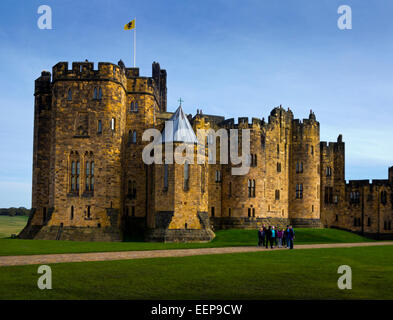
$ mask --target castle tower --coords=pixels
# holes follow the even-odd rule
[[[315,220],[315,223],[319,224],[320,218],[320,145],[319,122],[317,122],[314,112],[310,111],[310,115],[308,119],[303,119],[303,123],[296,119],[293,122],[293,128],[291,154],[289,204],[290,206],[289,217],[293,223],[300,225],[307,219]]]
[[[208,241],[215,237],[210,227],[207,210],[207,203],[208,197],[206,179],[208,174],[207,165],[197,163],[198,150],[202,150],[201,155],[206,159],[204,148],[198,148],[198,141],[190,123],[180,106],[165,125],[161,140],[164,155],[163,160],[173,156],[173,163],[164,163],[160,165],[155,165],[155,210],[151,213],[154,217],[148,231],[147,239],[154,241]],[[173,128],[170,133],[168,126]],[[168,150],[168,144],[173,152]]]

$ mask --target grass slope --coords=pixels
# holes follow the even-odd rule
[[[53,290],[41,290],[37,289],[37,266],[0,267],[0,299],[393,299],[393,246],[369,247],[277,251],[218,255],[195,256],[178,258],[169,258],[58,264],[52,264]],[[337,273],[338,267],[344,264],[352,267],[352,290],[338,290],[337,281],[341,275]]]
[[[135,242],[89,242],[38,240],[0,239],[0,256],[9,255],[39,254],[60,253],[104,252],[113,251],[146,250],[173,249],[216,247],[241,246],[255,246],[257,243],[257,230],[233,230],[221,230],[216,232],[216,237],[211,243],[157,243]],[[371,241],[371,240],[349,232],[333,229],[297,229],[295,244],[327,243],[362,242]]]
[[[19,234],[19,232],[23,229],[27,222],[28,218],[27,216],[0,216],[0,238],[4,238],[9,237],[13,234]]]

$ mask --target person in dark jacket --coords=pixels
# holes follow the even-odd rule
[[[287,230],[287,247],[290,247],[288,248],[293,249],[293,241],[295,237],[295,233],[292,227],[293,226],[289,226]]]
[[[271,226],[269,226],[269,227],[266,231],[266,238],[265,247],[268,248],[269,241],[271,244],[272,247],[272,233]]]
[[[265,246],[266,236],[266,232],[267,230],[265,226],[266,225],[262,225],[262,246]]]

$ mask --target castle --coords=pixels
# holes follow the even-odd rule
[[[345,145],[340,134],[336,142],[320,142],[320,125],[312,111],[307,119],[295,119],[291,110],[278,107],[272,110],[267,120],[257,118],[227,119],[221,116],[207,115],[198,110],[195,116],[186,116],[180,106],[175,113],[167,112],[167,74],[158,63],[152,63],[152,77],[140,77],[138,68],[126,68],[121,60],[118,64],[100,63],[94,70],[94,63],[86,61],[72,63],[72,70],[65,61],[54,65],[52,73],[44,71],[35,82],[35,95],[32,203],[32,212],[27,225],[20,234],[20,238],[100,241],[119,241],[142,233],[147,241],[208,241],[215,237],[213,230],[225,228],[255,228],[262,224],[286,225],[291,223],[296,227],[336,227],[380,238],[393,236],[391,225],[393,217],[393,167],[389,169],[388,180],[345,181]],[[251,129],[251,167],[246,175],[231,175],[232,164],[200,164],[196,163],[172,164],[144,164],[141,153],[149,142],[141,139],[145,130],[151,128],[163,130],[167,120],[172,120],[175,128],[187,128],[182,134],[174,133],[171,142],[175,145],[186,141],[196,148],[195,133],[196,129]],[[221,151],[218,145],[217,158]]]

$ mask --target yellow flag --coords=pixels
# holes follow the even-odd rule
[[[131,21],[124,26],[124,30],[130,30],[135,28],[135,19]]]

